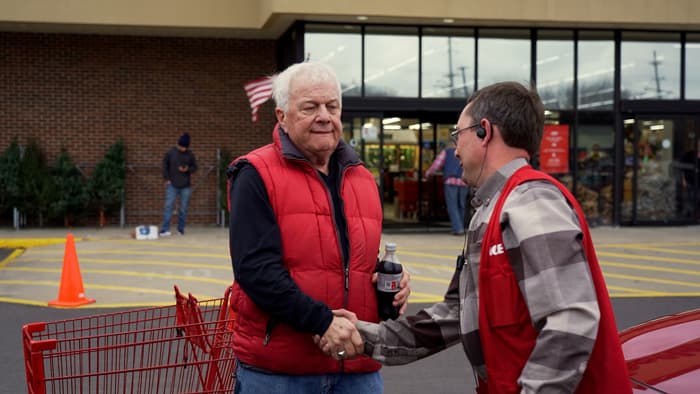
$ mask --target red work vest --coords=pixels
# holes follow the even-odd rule
[[[576,200],[566,188],[549,175],[525,166],[514,173],[506,183],[495,206],[483,239],[479,272],[479,329],[486,365],[488,382],[485,387],[479,387],[479,393],[520,393],[520,388],[517,381],[535,345],[538,332],[533,326],[529,313],[506,253],[489,256],[491,245],[503,245],[500,221],[501,211],[507,197],[516,186],[531,180],[546,180],[557,186],[576,211],[582,230],[584,247],[596,292],[600,315],[600,320],[595,344],[582,379],[577,388],[576,393],[614,394],[631,393],[631,386],[617,331],[614,315],[605,283],[596,255],[584,214]]]

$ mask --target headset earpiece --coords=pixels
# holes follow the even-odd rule
[[[483,139],[485,138],[487,133],[485,128],[481,125],[478,125],[475,130],[476,130],[476,135],[479,139]]]

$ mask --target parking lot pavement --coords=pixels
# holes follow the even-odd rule
[[[228,231],[217,227],[188,227],[188,234],[149,241],[133,240],[130,229],[111,228],[99,229],[73,229],[81,279],[87,296],[98,301],[75,309],[46,308],[47,301],[56,299],[61,281],[67,231],[61,229],[39,230],[0,230],[0,306],[9,320],[1,326],[0,367],[3,376],[21,376],[23,370],[20,330],[22,324],[35,321],[51,321],[121,309],[139,308],[148,305],[171,305],[174,301],[172,285],[177,284],[185,293],[190,292],[200,299],[219,298],[233,279],[228,250]],[[613,302],[619,328],[626,327],[651,318],[700,306],[700,226],[646,228],[596,227],[591,232]],[[397,243],[399,259],[412,274],[412,291],[409,313],[441,299],[454,268],[455,256],[460,252],[464,239],[444,233],[410,233],[393,232],[383,234],[383,242],[391,241]],[[460,345],[407,366],[383,368],[387,393],[422,393],[432,391],[443,393],[460,393],[473,391],[471,372]],[[16,393],[24,390],[23,379],[0,379],[0,393]]]
[[[112,228],[96,229],[73,229],[81,279],[87,296],[96,299],[96,303],[84,307],[122,307],[171,304],[173,300],[173,285],[179,285],[183,291],[192,293],[202,299],[220,297],[233,278],[228,249],[228,229],[216,227],[190,227],[186,235],[143,241],[132,239],[131,229]],[[591,230],[599,259],[612,297],[647,297],[700,296],[700,226],[643,228],[598,227]],[[32,305],[46,305],[47,301],[56,299],[65,262],[66,229],[44,230],[0,230],[0,248],[5,250],[0,261],[0,301]],[[383,234],[383,242],[391,241],[397,244],[399,258],[412,276],[412,303],[430,303],[441,299],[453,272],[455,259],[462,249],[464,239],[444,233],[411,233],[393,232]]]

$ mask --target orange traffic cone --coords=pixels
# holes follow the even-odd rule
[[[66,242],[60,286],[57,300],[49,301],[48,306],[67,307],[75,307],[87,304],[93,303],[97,300],[88,298],[84,295],[84,289],[74,241],[73,235],[69,233],[66,238]]]

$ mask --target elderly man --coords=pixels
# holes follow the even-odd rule
[[[351,148],[341,140],[342,133],[340,85],[333,71],[325,64],[309,62],[292,65],[275,78],[273,88],[278,123],[271,134],[274,142],[234,160],[229,170],[230,188],[230,250],[235,278],[231,307],[237,312],[233,346],[239,360],[235,393],[381,393],[383,388],[379,363],[366,356],[354,358],[362,349],[362,341],[352,321],[333,315],[333,310],[344,308],[366,321],[378,321],[377,302],[372,282],[382,230],[382,210],[375,180]],[[395,296],[395,305],[404,305],[409,292],[407,274],[401,282],[402,291]],[[330,348],[329,357],[314,344],[313,336],[321,336]]]

